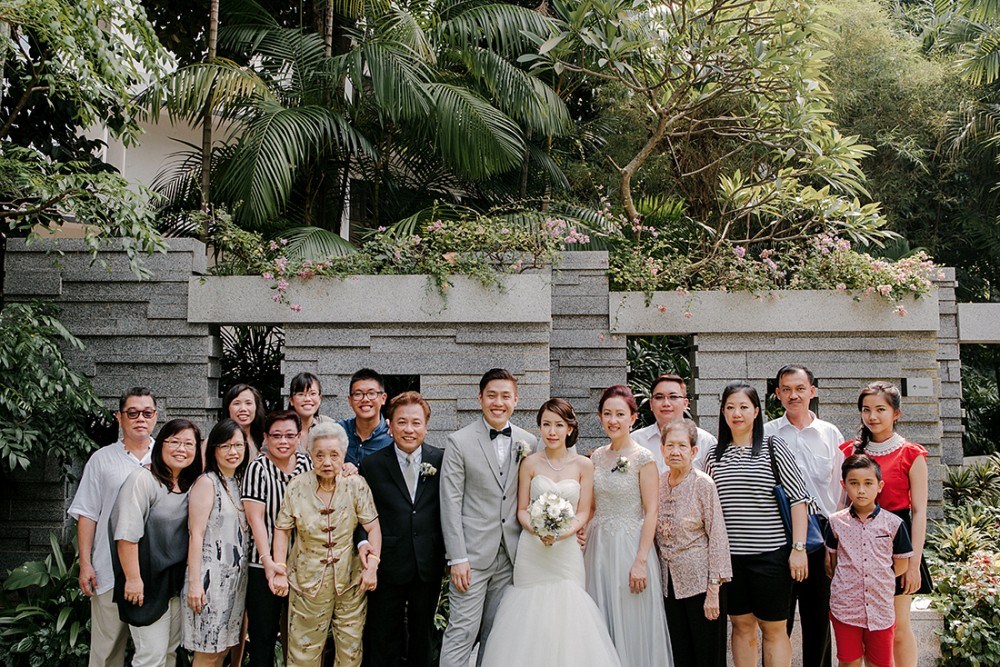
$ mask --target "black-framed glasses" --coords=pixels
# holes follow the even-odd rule
[[[267,434],[270,439],[277,441],[289,441],[293,440],[300,435],[299,431],[294,433],[269,433]]]
[[[243,449],[247,446],[245,442],[227,442],[225,443],[221,443],[215,446],[217,449],[225,451],[238,451]]]
[[[153,419],[157,413],[157,409],[148,409],[140,410],[135,408],[122,411],[118,411],[123,414],[130,420],[136,420],[141,416],[146,419]]]
[[[355,391],[350,393],[350,397],[355,401],[359,401],[363,399],[371,400],[375,400],[377,397],[386,392],[379,390],[370,390],[366,391]]]

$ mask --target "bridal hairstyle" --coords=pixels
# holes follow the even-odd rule
[[[563,399],[559,398],[553,398],[542,404],[537,413],[536,418],[536,423],[540,428],[543,414],[546,410],[557,415],[569,426],[571,430],[567,435],[565,442],[566,448],[574,447],[578,439],[578,420],[571,404]]]
[[[196,444],[194,460],[178,474],[177,484],[181,492],[187,492],[194,482],[202,473],[203,465],[202,460],[201,433],[197,426],[192,422],[186,419],[178,418],[169,421],[161,428],[154,441],[151,457],[150,471],[156,480],[168,488],[168,490],[172,488],[172,473],[163,460],[164,442],[171,437],[185,430],[193,431]]]
[[[678,430],[683,431],[691,447],[694,448],[698,446],[698,433],[696,423],[690,419],[684,418],[669,423],[662,428],[660,442],[661,448],[666,441],[668,434]]]
[[[503,380],[512,382],[516,390],[517,386],[517,380],[511,372],[502,368],[493,368],[484,373],[479,383],[479,393],[482,394],[489,382],[497,380]]]
[[[726,386],[721,396],[719,412],[718,445],[715,449],[715,461],[721,461],[727,449],[732,443],[732,432],[725,418],[725,403],[731,395],[738,393],[744,394],[758,411],[753,424],[751,458],[760,455],[764,439],[764,428],[763,411],[758,392],[752,385],[745,381],[733,381]]]
[[[263,441],[263,424],[267,411],[260,391],[248,384],[242,383],[238,383],[229,388],[223,398],[222,414],[220,416],[220,420],[224,420],[231,417],[229,413],[229,406],[239,395],[245,391],[250,391],[255,403],[255,415],[253,420],[249,426],[249,435],[259,447]]]
[[[599,401],[598,409],[598,413],[603,412],[603,407],[606,401],[612,398],[620,398],[625,401],[632,415],[638,414],[638,405],[634,396],[630,388],[625,385],[614,385],[607,388],[603,391]]]
[[[862,410],[865,397],[870,396],[884,396],[891,407],[897,411],[901,409],[901,392],[894,384],[883,381],[877,381],[868,384],[861,390],[857,402],[859,414]],[[860,454],[864,453],[871,439],[871,432],[864,423],[862,417],[857,440],[855,442],[854,453]]]
[[[243,436],[244,446],[244,455],[242,461],[237,467],[234,474],[238,484],[241,485],[245,470],[249,463],[249,452],[246,437],[240,425],[234,420],[230,418],[224,418],[213,427],[208,437],[206,447],[206,457],[204,471],[215,473],[221,480],[223,476],[220,470],[215,454],[219,445],[226,443],[237,433]]]

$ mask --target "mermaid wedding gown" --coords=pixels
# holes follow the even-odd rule
[[[482,665],[486,667],[503,667],[543,665],[547,667],[567,666],[618,667],[620,662],[602,616],[585,588],[585,576],[582,552],[575,538],[569,537],[546,547],[538,537],[524,531],[519,541],[513,577],[513,585],[504,592],[486,647]],[[530,490],[532,501],[545,492],[557,493],[576,507],[579,501],[580,483],[571,479],[556,482],[539,474],[531,479]]]

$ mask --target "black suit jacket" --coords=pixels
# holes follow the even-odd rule
[[[436,470],[436,474],[419,476],[414,502],[410,499],[394,446],[386,447],[364,458],[359,467],[359,471],[369,485],[376,505],[382,537],[381,561],[378,572],[379,580],[388,584],[403,585],[419,580],[426,582],[440,581],[445,560],[443,536],[440,519],[439,480],[443,457],[443,450],[424,444],[421,448],[422,463],[431,464]]]

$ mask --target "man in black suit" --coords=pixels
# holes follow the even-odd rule
[[[395,443],[362,459],[359,469],[372,491],[382,531],[382,545],[378,587],[368,595],[368,609],[364,635],[364,663],[371,666],[390,667],[399,665],[405,657],[407,667],[430,667],[434,618],[441,586],[445,560],[439,505],[439,475],[444,451],[424,444],[430,412],[428,402],[418,392],[406,392],[394,397],[388,408],[389,429]]]

